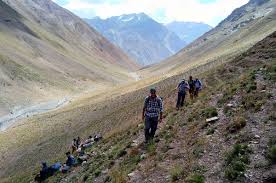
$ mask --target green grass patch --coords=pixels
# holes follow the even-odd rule
[[[194,173],[190,175],[186,178],[186,182],[189,183],[204,183],[204,176],[200,174],[196,173]]]
[[[184,168],[179,165],[177,165],[173,167],[170,172],[171,181],[173,182],[183,179],[185,176],[185,172]]]
[[[224,174],[225,172],[225,176],[228,180],[233,181],[243,176],[246,170],[248,164],[250,163],[249,154],[251,152],[248,146],[243,144],[235,144],[233,148],[230,152],[227,153],[225,160],[225,169]]]
[[[207,118],[211,118],[219,115],[218,114],[218,113],[216,108],[214,107],[209,107],[207,108],[203,110],[202,109],[201,115]]]
[[[276,164],[276,136],[272,136],[274,137],[271,137],[268,144],[267,157],[269,160],[271,164]]]
[[[215,130],[214,128],[209,128],[207,132],[207,135],[211,135],[214,134]]]

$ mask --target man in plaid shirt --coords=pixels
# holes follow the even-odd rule
[[[163,103],[161,98],[156,95],[156,89],[151,89],[150,92],[150,96],[146,97],[144,104],[142,118],[144,122],[145,119],[145,141],[146,143],[150,140],[154,138],[155,133],[157,129],[159,114],[160,116],[160,124],[162,121],[163,107]]]

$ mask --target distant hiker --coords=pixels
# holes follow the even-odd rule
[[[160,97],[156,95],[156,89],[152,88],[151,90],[150,88],[150,96],[148,96],[145,98],[142,116],[143,122],[145,119],[145,143],[148,143],[148,141],[154,138],[155,133],[157,129],[159,114],[160,116],[160,124],[162,121],[163,107],[163,103],[161,98]]]
[[[194,82],[195,84],[195,89],[194,96],[195,98],[199,96],[198,95],[199,92],[202,88],[202,83],[197,77]]]
[[[94,141],[97,142],[102,139],[102,135],[98,135],[100,134],[94,136]]]
[[[91,136],[89,136],[87,140],[85,140],[84,144],[88,144],[89,143],[94,142],[94,138]]]
[[[77,163],[73,155],[69,152],[67,152],[66,155],[67,156],[66,165],[70,167],[76,164]]]
[[[49,167],[48,167],[46,162],[42,162],[42,168],[40,172],[40,179],[43,180],[47,179],[49,175]]]
[[[74,153],[77,149],[77,139],[74,138],[71,145],[72,153]]]
[[[189,91],[190,96],[191,100],[193,100],[195,89],[195,83],[192,76],[190,76],[188,81],[189,87],[190,88]]]
[[[79,137],[77,137],[76,143],[76,147],[79,148],[81,144],[81,138]]]
[[[184,106],[184,102],[186,94],[186,90],[189,90],[189,84],[183,79],[178,85],[177,87],[178,91],[178,92],[177,102],[176,107],[178,111],[180,106],[182,107]]]
[[[66,153],[67,158],[66,162],[61,169],[62,173],[65,173],[69,171],[71,167],[76,165],[77,163],[77,162],[73,155],[69,152]]]
[[[85,146],[83,145],[82,144],[78,150],[77,149],[78,155],[78,161],[81,163],[85,161],[87,161],[88,156],[86,155],[85,150]]]
[[[41,182],[45,180],[49,177],[54,175],[56,172],[60,170],[61,166],[61,164],[60,163],[56,163],[49,167],[48,167],[46,162],[42,162],[42,168],[40,172],[40,174],[35,177],[35,181],[40,182]]]

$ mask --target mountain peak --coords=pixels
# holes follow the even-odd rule
[[[115,18],[116,18],[120,21],[125,22],[134,21],[138,21],[146,19],[149,19],[150,17],[144,13],[134,13],[130,14],[124,14],[120,16],[114,17]]]

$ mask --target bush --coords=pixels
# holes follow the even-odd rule
[[[116,170],[115,168],[113,171],[112,171],[110,176],[113,183],[125,183],[127,182],[127,178],[124,172]]]
[[[156,154],[156,148],[157,148],[155,143],[152,141],[148,144],[147,145],[147,152],[148,152],[150,156],[152,156]]]
[[[270,147],[268,153],[268,157],[273,165],[274,164],[276,163],[276,145],[274,145]]]
[[[257,89],[257,87],[256,83],[249,83],[248,86],[247,84],[245,89],[247,93],[251,93],[249,92],[253,91]]]
[[[230,133],[234,133],[238,131],[246,126],[246,121],[244,117],[236,117],[232,123],[227,127],[227,129]]]
[[[204,176],[199,174],[193,174],[191,175],[186,178],[186,182],[191,183],[204,183]]]
[[[265,95],[266,94],[260,93],[256,93],[252,94],[248,94],[244,96],[243,97],[241,103],[242,104],[244,109],[249,110],[253,109],[255,112],[256,110],[256,112],[260,110],[263,105],[264,105],[267,100],[267,99]]]
[[[237,179],[239,177],[243,176],[247,166],[250,163],[249,156],[250,151],[247,145],[237,144],[236,144],[232,150],[226,155],[225,162],[225,169],[224,174],[225,172],[225,177],[229,180],[233,181]]]
[[[214,134],[215,130],[214,128],[210,128],[209,130],[208,128],[207,135],[209,135]]]
[[[275,136],[271,138],[270,139],[270,140],[268,144],[268,149],[267,156],[270,161],[271,164],[275,164],[276,162],[276,136]]]
[[[218,116],[218,113],[216,108],[214,107],[211,107],[204,109],[201,113],[204,117],[209,118],[213,117]]]
[[[185,172],[183,168],[178,165],[174,167],[173,168],[170,172],[171,178],[172,181],[174,182],[183,178],[185,174]]]

